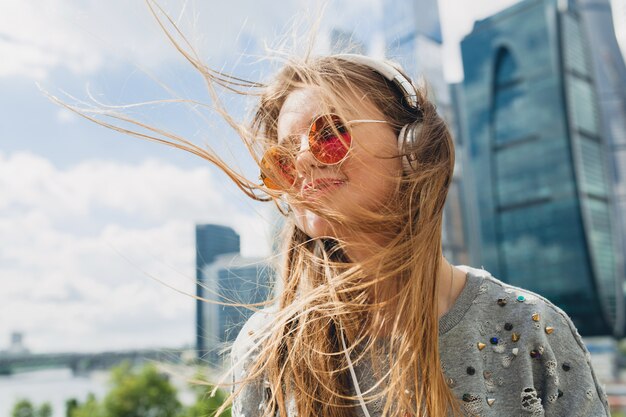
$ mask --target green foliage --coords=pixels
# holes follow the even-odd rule
[[[78,403],[70,405],[71,400],[66,403],[67,407],[66,411],[68,416],[69,417],[107,417],[102,406],[98,402],[94,394],[90,393],[87,398],[86,402],[83,404]]]
[[[38,411],[38,417],[52,417],[53,413],[53,409],[50,403],[46,402],[41,405]]]
[[[180,417],[215,417],[215,413],[228,396],[221,390],[217,390],[215,396],[210,396],[214,386],[208,383],[204,377],[200,374],[196,374],[196,378],[197,382],[190,384],[191,389],[196,393],[196,403],[190,407],[186,408]],[[230,407],[219,415],[219,417],[231,417],[231,410]]]
[[[12,417],[35,417],[35,410],[33,404],[29,400],[23,399],[16,402],[13,408],[12,413]]]
[[[29,400],[25,399],[21,399],[16,402],[13,408],[11,416],[14,417],[52,417],[53,411],[52,406],[47,402],[36,408]]]
[[[74,410],[78,408],[79,404],[78,400],[76,398],[72,398],[65,401],[66,408],[66,412],[65,416],[68,417],[72,417],[72,414]]]
[[[104,406],[107,416],[114,417],[175,417],[181,409],[181,405],[177,398],[177,393],[167,377],[159,372],[154,365],[145,365],[138,373],[134,373],[127,362],[113,369],[112,376],[113,387],[104,400]]]
[[[102,402],[98,402],[92,394],[84,404],[80,404],[67,413],[72,417],[176,417],[181,410],[181,405],[177,398],[176,389],[172,386],[167,377],[159,372],[154,365],[147,365],[137,371],[133,370],[129,363],[124,363],[112,369],[111,376],[111,388]]]

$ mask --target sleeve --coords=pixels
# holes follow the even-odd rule
[[[561,309],[549,303],[542,313],[543,317],[533,317],[538,332],[541,336],[529,355],[542,364],[539,378],[535,379],[539,396],[541,397],[546,417],[610,417],[608,402],[605,392],[596,375],[591,362],[591,357],[581,337],[572,321]]]
[[[258,332],[266,318],[264,313],[260,312],[256,312],[244,325],[240,331],[231,349],[231,360],[232,382],[231,394],[237,394],[233,399],[231,413],[232,417],[262,417],[265,406],[265,389],[262,378],[252,381],[245,381],[248,375],[248,371],[253,363],[258,352],[258,348],[254,348],[257,340],[254,336],[255,332]],[[243,385],[241,391],[238,389]]]

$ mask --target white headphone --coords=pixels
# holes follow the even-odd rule
[[[417,120],[402,127],[398,136],[398,147],[399,151],[404,157],[402,161],[404,172],[409,173],[418,169],[417,162],[417,155],[414,151],[421,132],[423,110],[420,105],[417,98],[418,94],[412,82],[400,71],[389,62],[358,54],[338,54],[333,56],[340,59],[365,66],[370,68],[390,82],[402,93],[403,104],[420,116]]]

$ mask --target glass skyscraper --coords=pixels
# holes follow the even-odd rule
[[[266,301],[270,293],[271,278],[271,270],[263,259],[249,258],[244,258],[237,254],[230,253],[217,256],[214,262],[205,266],[202,271],[203,294],[206,299],[228,304],[220,305],[213,303],[204,303],[202,322],[202,332],[201,336],[206,347],[206,351],[203,359],[211,364],[219,366],[223,361],[222,350],[228,347],[228,342],[233,342],[247,319],[253,314],[253,310],[245,306],[238,307],[231,304],[239,304],[246,305]]]
[[[205,296],[203,271],[206,266],[214,262],[219,255],[230,253],[238,254],[240,250],[240,239],[238,234],[230,228],[218,225],[206,224],[208,225],[196,225],[195,235],[196,247],[196,296],[201,298]],[[206,346],[204,333],[205,329],[204,322],[206,303],[196,299],[196,347],[199,357],[203,357],[206,352]]]
[[[620,334],[623,314],[621,287],[622,280],[617,273],[617,257],[610,199],[611,188],[607,160],[607,148],[603,134],[598,87],[593,75],[588,36],[580,12],[566,0],[525,0],[489,18],[476,22],[472,32],[462,41],[461,48],[465,75],[462,101],[467,144],[465,157],[471,171],[467,192],[468,202],[474,202],[470,212],[477,216],[476,227],[470,234],[473,263],[480,265],[502,280],[535,291],[551,300],[569,314],[581,333],[586,336]]]
[[[580,12],[581,18],[589,38],[589,43],[594,46],[588,49],[591,59],[591,75],[595,82],[597,88],[600,111],[600,127],[607,150],[607,162],[609,169],[610,185],[613,190],[610,194],[613,213],[614,236],[618,257],[618,275],[623,277],[626,273],[626,114],[626,66],[616,38],[609,0],[577,0],[575,4],[576,10]],[[626,10],[621,10],[621,18],[626,20]]]

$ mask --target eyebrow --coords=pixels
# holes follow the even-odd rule
[[[322,116],[332,114],[338,115],[343,121],[343,117],[337,112],[335,107],[331,106],[327,112],[313,114],[315,115],[311,118],[310,118],[307,125],[310,131],[311,126],[316,119]],[[286,142],[294,142],[295,139],[299,140],[298,137],[300,135],[292,134],[286,136],[281,140],[277,140],[278,145],[284,144]]]

